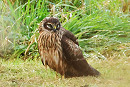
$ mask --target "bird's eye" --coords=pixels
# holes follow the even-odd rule
[[[47,24],[47,28],[52,29],[53,28],[51,24]]]
[[[57,27],[58,29],[60,26],[60,24],[58,24]]]

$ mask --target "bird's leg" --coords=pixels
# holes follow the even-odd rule
[[[62,74],[61,79],[64,79],[66,77],[63,75]]]
[[[56,78],[58,78],[58,73],[56,71]]]
[[[45,58],[43,60],[46,71],[47,70],[47,66]]]
[[[45,61],[45,58],[42,57],[41,59],[42,63],[45,67],[45,70],[47,70],[47,65]]]
[[[61,79],[64,79],[65,77],[65,72],[64,69],[61,75]]]
[[[47,65],[45,63],[45,70],[47,70]]]

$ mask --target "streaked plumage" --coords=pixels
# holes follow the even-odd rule
[[[66,77],[86,76],[89,75],[96,76],[100,74],[100,73],[89,65],[83,56],[82,52],[79,47],[79,45],[75,36],[69,31],[68,31],[62,27],[58,19],[57,18],[49,17],[46,18],[42,20],[39,26],[39,33],[38,46],[39,52],[41,56],[41,58],[43,65],[47,66],[47,65],[58,73],[59,73],[63,76],[64,75]]]

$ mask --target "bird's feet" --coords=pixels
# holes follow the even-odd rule
[[[62,74],[61,79],[65,79],[65,76],[63,75]]]

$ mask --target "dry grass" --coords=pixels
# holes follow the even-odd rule
[[[59,77],[55,78],[55,72],[54,72],[48,68],[46,71],[40,60],[28,60],[24,61],[19,59],[11,60],[6,61],[1,59],[0,62],[0,86],[3,87],[41,87],[54,87],[58,86],[63,87],[128,87],[130,84],[130,60],[127,56],[126,58],[122,56],[122,58],[116,59],[101,60],[97,59],[98,60],[92,59],[88,59],[89,64],[96,68],[100,71],[102,75],[99,77],[90,77],[92,76],[84,77],[71,78],[65,79],[61,79],[59,74]]]

